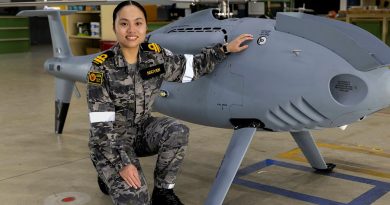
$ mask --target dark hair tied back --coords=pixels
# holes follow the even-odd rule
[[[124,1],[118,4],[114,10],[113,13],[113,25],[115,25],[115,21],[117,17],[117,13],[124,7],[130,5],[136,6],[138,8],[143,12],[146,22],[147,22],[147,15],[145,10],[143,6],[139,3],[135,1],[131,1],[133,0],[129,1]]]

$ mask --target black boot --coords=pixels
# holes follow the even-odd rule
[[[155,187],[153,191],[152,198],[152,205],[184,205],[180,200],[175,194],[173,190],[174,189],[169,189],[157,188]]]

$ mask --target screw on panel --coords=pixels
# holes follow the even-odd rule
[[[168,91],[164,90],[161,90],[160,93],[160,97],[168,97],[169,95]]]

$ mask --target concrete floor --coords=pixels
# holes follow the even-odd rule
[[[0,204],[13,205],[85,204],[96,205],[111,204],[110,199],[101,193],[96,182],[96,174],[89,158],[87,145],[89,124],[88,120],[84,85],[78,84],[82,97],[79,99],[73,97],[63,135],[54,134],[54,78],[44,73],[42,66],[45,59],[51,56],[51,47],[46,46],[33,47],[30,53],[0,55],[0,200]],[[274,205],[291,204],[295,205],[318,204],[365,204],[362,200],[368,198],[362,194],[374,187],[373,185],[335,177],[321,175],[293,168],[272,165],[251,173],[241,178],[251,182],[278,188],[278,191],[261,190],[235,184],[231,188],[223,204],[236,205],[270,204]],[[390,181],[390,135],[387,131],[390,123],[390,112],[385,110],[362,121],[351,125],[344,131],[337,129],[329,129],[314,132],[326,160],[337,164],[335,173],[361,177],[382,182],[387,186],[382,191],[381,197],[372,204],[379,205],[390,205],[389,185]],[[186,205],[201,205],[205,199],[215,176],[233,130],[211,128],[187,123],[191,129],[189,150],[175,189]],[[309,167],[308,163],[300,162],[301,154],[295,150],[296,145],[288,133],[274,133],[258,132],[255,137],[242,164],[242,168],[268,159],[285,162],[290,166]],[[141,159],[146,176],[151,183],[155,157]],[[74,202],[63,202],[59,200],[71,196],[76,197]],[[286,197],[283,191],[295,191],[292,197]],[[310,195],[324,200],[309,202]],[[296,193],[306,194],[300,201]],[[59,197],[56,203],[53,197]]]

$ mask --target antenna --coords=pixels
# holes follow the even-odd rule
[[[229,0],[227,0],[227,10],[228,14],[227,12],[228,15],[227,15],[229,19],[231,17],[230,12],[230,5]]]
[[[230,0],[222,0],[222,3],[221,1],[220,6],[221,12],[217,14],[220,16],[228,18],[232,17],[233,14],[230,11]]]

